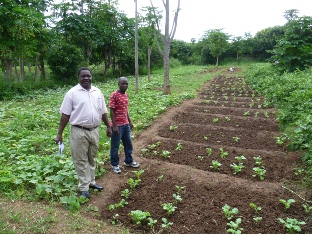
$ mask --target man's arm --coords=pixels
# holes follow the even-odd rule
[[[112,133],[110,125],[108,118],[107,113],[104,113],[102,116],[102,120],[106,126],[107,127],[107,131],[106,133],[108,137],[111,137]]]
[[[67,115],[62,113],[59,126],[58,133],[55,139],[55,142],[58,143],[60,142],[61,143],[63,142],[62,138],[63,130],[64,130],[66,126],[69,121],[70,115]]]

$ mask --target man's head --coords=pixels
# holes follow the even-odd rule
[[[125,93],[128,87],[128,79],[125,77],[120,77],[118,80],[119,91],[122,93]]]
[[[87,67],[83,67],[78,70],[78,79],[80,84],[84,89],[89,90],[91,88],[92,78],[91,70]]]

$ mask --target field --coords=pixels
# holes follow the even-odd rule
[[[312,193],[300,186],[301,176],[297,173],[301,163],[301,154],[287,151],[287,143],[279,131],[279,124],[276,116],[277,110],[268,105],[265,99],[248,87],[238,68],[234,73],[226,69],[202,86],[194,99],[187,100],[178,106],[172,107],[154,121],[152,125],[134,137],[135,159],[142,164],[139,169],[134,170],[121,166],[122,172],[119,176],[112,172],[107,161],[101,167],[108,171],[96,181],[106,187],[103,193],[91,191],[91,200],[85,204],[81,213],[85,220],[68,214],[60,208],[45,208],[49,214],[41,226],[52,224],[46,229],[39,228],[17,233],[68,233],[65,222],[72,223],[72,233],[228,233],[285,233],[300,229],[302,233],[312,233],[311,208]],[[32,208],[15,200],[16,207],[20,210],[28,210]],[[1,206],[7,208],[10,202],[2,200]],[[24,214],[20,211],[11,211],[11,215]],[[39,215],[43,208],[38,208],[39,212],[33,212]],[[289,225],[286,230],[283,220]],[[40,203],[29,203],[34,207]]]
[[[178,107],[172,108],[152,125],[148,130],[139,135],[135,141],[136,155],[142,155],[138,160],[142,163],[140,176],[123,167],[122,177],[126,177],[119,187],[114,189],[109,197],[110,202],[102,212],[103,218],[124,224],[136,233],[160,232],[181,233],[226,233],[228,229],[232,229],[233,233],[240,230],[244,233],[285,233],[286,229],[279,219],[287,220],[289,218],[298,222],[305,221],[305,225],[293,224],[293,228],[301,227],[303,233],[312,233],[312,226],[311,217],[305,213],[303,205],[309,206],[307,200],[311,200],[311,194],[300,189],[296,185],[296,181],[301,180],[294,170],[300,163],[300,155],[289,151],[279,132],[279,126],[276,117],[276,110],[266,105],[266,101],[254,91],[250,90],[244,81],[244,77],[238,77],[231,73],[226,73],[206,83],[201,89],[197,98],[185,102]],[[149,213],[152,220],[158,220],[151,228],[148,224],[151,220],[143,219],[140,225],[136,224],[128,214],[136,210]],[[238,213],[226,219],[226,204],[232,209],[237,207]],[[131,188],[132,184],[127,179],[130,173],[133,180],[139,181],[135,188]],[[130,195],[126,200],[124,191],[129,191]],[[164,204],[171,207],[172,211],[164,209]],[[173,225],[166,225],[162,219],[164,218]],[[128,203],[122,207],[117,206],[123,203],[122,199]]]

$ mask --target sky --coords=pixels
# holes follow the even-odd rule
[[[198,41],[205,31],[213,29],[222,29],[223,32],[236,37],[240,36],[244,37],[245,33],[250,33],[253,37],[259,31],[266,28],[285,24],[287,20],[283,17],[285,10],[296,9],[299,11],[298,16],[312,16],[312,0],[226,0],[180,0],[180,7],[181,11],[179,13],[177,27],[174,39],[182,40],[189,43],[193,37]],[[134,0],[119,0],[119,9],[123,11],[130,17],[134,17],[135,13],[135,5]],[[170,0],[170,16],[173,20],[173,14],[177,7],[178,0]],[[161,11],[166,12],[161,0],[152,0],[153,5]],[[138,11],[145,6],[150,6],[150,0],[137,0],[138,4]],[[172,23],[169,24],[171,29]]]

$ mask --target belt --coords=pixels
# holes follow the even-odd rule
[[[91,131],[97,128],[99,126],[97,126],[93,128],[88,128],[78,125],[72,125],[72,126],[86,130]]]

